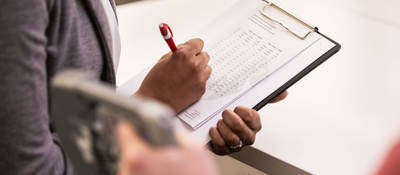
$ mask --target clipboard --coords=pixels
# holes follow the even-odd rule
[[[311,64],[305,68],[295,76],[282,86],[264,99],[252,108],[258,111],[261,109],[278,96],[312,71],[331,57],[337,53],[341,49],[341,45],[335,41],[321,33],[319,31],[318,27],[314,27],[306,22],[290,13],[274,3],[270,1],[266,0],[262,0],[267,4],[263,9],[264,10],[267,8],[275,8],[283,13],[289,17],[294,19],[309,29],[309,31],[303,36],[293,31],[283,23],[278,20],[272,18],[262,12],[263,16],[272,21],[279,24],[289,32],[289,33],[302,40],[306,39],[313,31],[319,34],[323,37],[327,39],[335,45],[335,46],[321,56]]]
[[[311,64],[305,68],[295,76],[282,86],[257,104],[253,108],[253,109],[258,111],[264,107],[275,98],[277,97],[286,90],[299,81],[308,74],[330,58],[338,52],[340,51],[341,47],[341,45],[318,31],[315,31],[319,34],[330,41],[336,45],[327,52],[322,55],[316,60]]]
[[[295,72],[287,71],[293,69],[289,66],[295,61],[291,61],[283,67],[288,67],[290,68],[286,68],[286,72],[280,73],[278,71],[271,76],[278,74],[284,74],[289,76],[290,72],[290,78],[286,77],[282,79],[276,78],[278,80],[283,82],[275,83],[272,92],[263,91],[263,86],[267,86],[265,80],[258,84],[243,96],[223,107],[225,109],[232,109],[236,106],[240,105],[250,107],[256,110],[260,110],[278,95],[286,90],[305,76],[340,50],[340,44],[320,33],[317,27],[313,27],[281,8],[277,5],[269,1],[263,0],[251,0],[252,3],[266,3],[264,8],[273,8],[278,10],[282,13],[296,21],[307,29],[303,34],[297,34],[291,27],[265,14],[266,19],[276,23],[280,25],[287,30],[288,33],[300,40],[304,40],[314,32],[322,36],[322,38],[319,42],[320,46],[313,48],[316,52],[314,53],[307,53],[313,55],[311,59],[305,59],[308,63],[302,63],[301,70],[297,65]],[[209,128],[215,126],[218,120],[222,118],[221,114],[223,110],[221,111],[216,111],[211,118],[206,121],[198,128],[193,129],[181,120],[177,119],[177,126],[185,128],[192,133],[194,137],[199,139],[202,143],[206,144],[210,140],[208,134]],[[117,92],[124,95],[132,95],[139,87],[145,76],[150,69],[149,68],[130,80],[125,84],[118,88]],[[250,1],[241,1],[238,3],[246,3]],[[295,59],[302,56],[300,53]],[[304,58],[308,58],[306,53],[306,56],[303,55]],[[324,46],[324,49],[317,48]],[[235,7],[241,7],[239,4]],[[283,68],[278,70],[280,71],[284,70]]]

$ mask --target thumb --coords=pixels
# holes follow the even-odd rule
[[[143,140],[138,136],[133,128],[127,123],[119,123],[117,127],[117,132],[118,142],[120,147],[121,153],[120,151],[121,155],[120,163],[117,175],[127,175],[132,174],[132,166],[136,164],[135,163],[140,161],[140,154],[143,154],[146,150],[150,149],[149,148]]]
[[[117,128],[118,142],[121,150],[121,154],[124,158],[124,156],[137,157],[137,155],[142,153],[149,149],[149,147],[145,142],[135,131],[131,126],[130,124],[126,123],[120,123]]]

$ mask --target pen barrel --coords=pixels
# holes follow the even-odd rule
[[[177,49],[176,45],[172,38],[168,39],[165,40],[170,48],[172,52],[175,52]]]

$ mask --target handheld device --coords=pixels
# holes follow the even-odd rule
[[[53,80],[51,86],[51,111],[52,121],[55,125],[56,132],[61,140],[62,146],[68,157],[71,161],[76,175],[96,175],[100,174],[109,175],[117,175],[119,159],[119,149],[115,134],[115,128],[119,122],[127,122],[131,124],[142,138],[148,142],[152,146],[176,145],[172,124],[173,112],[168,107],[156,102],[138,97],[132,98],[117,96],[114,89],[102,83],[91,80],[90,76],[80,72],[74,71],[68,71],[57,75]]]

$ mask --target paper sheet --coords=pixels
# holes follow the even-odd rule
[[[255,85],[292,59],[322,37],[318,35],[312,35],[305,40],[300,40],[292,35],[285,29],[261,15],[260,11],[266,4],[261,1],[243,1],[238,4],[229,12],[218,20],[197,36],[203,39],[206,44],[204,50],[211,55],[210,65],[213,69],[213,73],[207,83],[206,92],[200,101],[190,107],[177,116],[184,121],[195,130],[200,127],[226,107],[240,97]],[[275,16],[284,15],[277,10]],[[235,17],[229,16],[233,13]],[[296,23],[298,21],[288,21]]]
[[[255,0],[241,1],[230,10],[216,20],[205,30],[194,37],[202,38],[205,42],[205,49],[211,56],[210,64],[213,68],[213,73],[211,78],[207,83],[207,91],[201,100],[179,115],[183,122],[177,122],[191,131],[197,137],[203,141],[208,141],[208,131],[210,127],[215,125],[224,109],[232,107],[232,105],[241,105],[252,107],[264,98],[273,92],[298,73],[334,46],[331,42],[327,40],[315,32],[305,40],[301,40],[289,34],[287,31],[267,20],[262,20],[259,11],[265,4],[263,1]],[[138,89],[145,76],[150,69],[147,69],[124,85],[118,88],[119,94],[131,95]],[[306,59],[304,55],[312,57]]]

